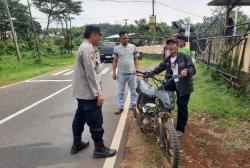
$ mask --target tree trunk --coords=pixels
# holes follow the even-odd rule
[[[70,40],[69,38],[70,42],[70,52],[72,55],[73,44],[72,39],[73,41],[72,34],[72,21],[70,18],[69,22],[70,20],[70,30],[69,28],[70,34]]]
[[[64,46],[65,48],[67,44],[65,43],[67,43],[66,38],[65,30],[64,27],[63,22],[64,21],[60,20],[62,28],[62,30],[64,38]]]
[[[47,24],[45,32],[43,39],[48,35],[48,31],[50,23],[50,16],[49,14]]]
[[[4,0],[4,6],[8,16],[9,22],[10,25],[13,38],[14,46],[15,44],[16,52],[17,60],[19,61],[21,60],[21,56],[18,43],[17,37],[13,23],[11,16],[11,15],[8,4],[7,0]]]
[[[66,29],[66,33],[67,39],[66,37],[67,41],[67,48],[69,54],[70,52],[69,39],[69,34],[68,27],[68,23],[66,19],[65,21]]]
[[[5,43],[6,45],[7,36],[7,32],[6,34],[7,28],[7,22],[4,23],[4,29],[3,36],[3,40]],[[5,22],[5,17],[4,16],[4,20]]]
[[[32,14],[31,9],[30,1],[28,0],[27,1],[30,15],[30,19],[32,20],[30,20],[32,27],[33,33],[36,47],[37,57],[36,56],[37,60],[36,61],[38,62],[36,63],[41,62],[41,56],[39,46],[38,41],[36,36],[35,27]]]

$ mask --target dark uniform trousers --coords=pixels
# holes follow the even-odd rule
[[[164,84],[164,89],[168,91],[176,91],[177,93],[177,109],[178,107],[177,123],[176,130],[184,133],[186,124],[187,124],[188,116],[188,103],[190,98],[190,94],[184,95],[185,96],[180,96],[180,95],[177,89],[176,90],[176,85],[174,80],[171,80],[170,82],[165,85]]]
[[[98,142],[103,140],[102,139],[104,133],[104,129],[102,128],[103,120],[102,111],[102,107],[98,107],[97,104],[97,100],[87,100],[77,99],[78,103],[78,107],[76,111],[72,126],[74,136],[81,136],[84,130],[84,126],[86,122],[90,129],[91,136],[94,142]]]

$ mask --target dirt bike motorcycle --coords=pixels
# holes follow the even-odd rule
[[[137,108],[132,112],[137,121],[139,125],[142,132],[146,134],[153,134],[156,138],[158,142],[160,149],[161,153],[161,157],[165,168],[177,168],[179,164],[180,156],[180,149],[179,142],[175,127],[173,125],[173,116],[171,112],[175,107],[175,93],[172,91],[165,91],[162,86],[168,82],[180,76],[173,76],[167,81],[158,79],[154,76],[148,76],[146,72],[137,71],[138,80],[137,83],[137,94],[138,92]],[[150,81],[153,81],[154,84],[151,84]]]

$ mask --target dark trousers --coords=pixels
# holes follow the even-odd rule
[[[76,111],[72,126],[73,134],[73,136],[81,136],[84,130],[84,126],[86,122],[90,129],[91,136],[94,142],[98,142],[103,140],[102,139],[104,133],[104,129],[102,128],[103,120],[102,112],[102,108],[97,106],[97,100],[87,100],[77,99],[78,103],[78,107]]]
[[[176,130],[184,133],[186,124],[187,124],[188,118],[188,103],[190,98],[190,94],[184,95],[185,96],[180,96],[180,95],[177,89],[176,90],[176,85],[174,81],[175,80],[172,80],[164,86],[165,90],[172,91],[176,91],[177,93],[177,109],[178,107],[177,123]]]

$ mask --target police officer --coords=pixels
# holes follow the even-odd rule
[[[84,128],[86,122],[90,129],[91,136],[94,142],[95,148],[93,156],[95,158],[111,157],[116,154],[116,150],[110,149],[104,146],[103,140],[103,136],[104,130],[102,126],[103,122],[102,110],[102,106],[104,102],[104,98],[102,94],[101,82],[100,75],[100,64],[101,64],[99,56],[96,53],[94,47],[99,43],[100,39],[100,28],[96,25],[87,25],[85,31],[84,36],[85,40],[81,45],[78,50],[76,62],[75,66],[75,70],[73,84],[73,97],[77,98],[78,105],[73,122],[72,126],[73,134],[73,144],[71,149],[71,153],[74,154],[78,153],[81,150],[89,146],[89,142],[83,142],[81,138]]]

